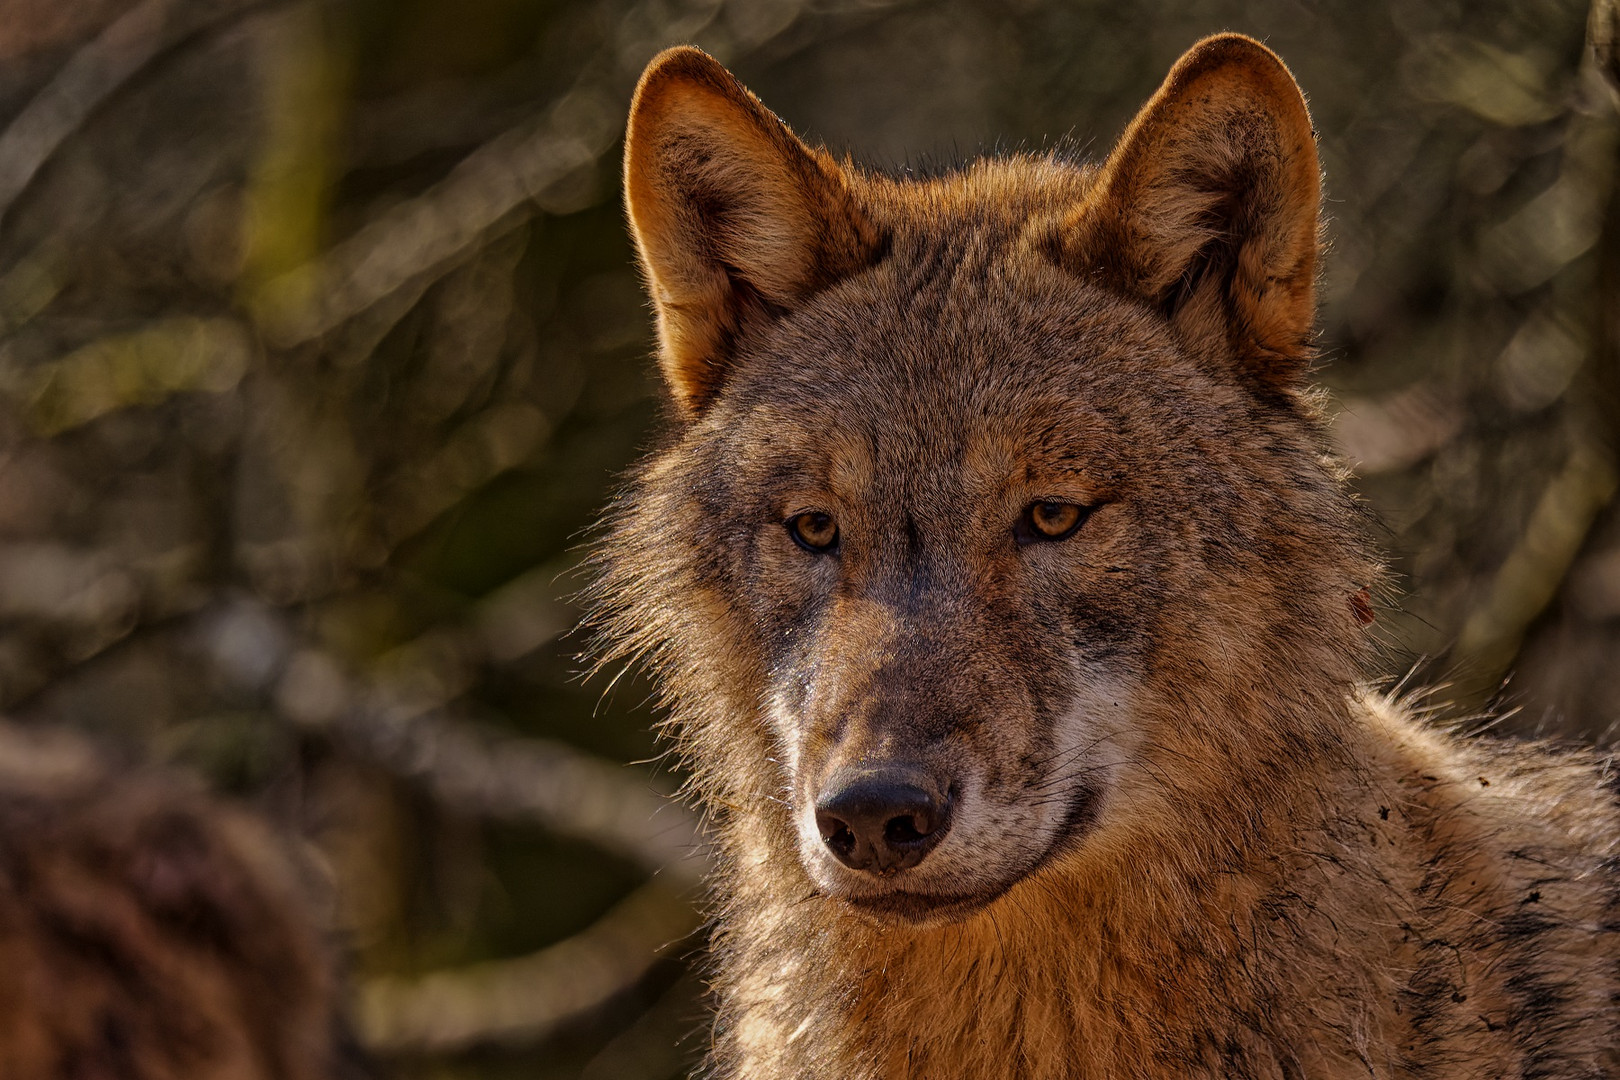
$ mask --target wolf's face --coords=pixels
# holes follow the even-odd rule
[[[1050,861],[1098,843],[1127,844],[1139,824],[1184,812],[1260,741],[1285,754],[1287,733],[1200,730],[1200,701],[1245,692],[1257,664],[1315,664],[1305,640],[1341,657],[1352,627],[1353,557],[1334,480],[1318,465],[1309,410],[1292,385],[1306,354],[1316,237],[1316,163],[1299,94],[1275,58],[1246,39],[1226,39],[1225,53],[1185,60],[1101,171],[1020,158],[922,183],[865,178],[804,147],[710,60],[688,49],[652,65],[637,96],[627,166],[631,216],[660,317],[664,367],[683,426],[676,447],[655,461],[619,516],[630,636],[662,653],[677,694],[719,685],[749,714],[694,722],[693,749],[753,778],[724,797],[795,848],[817,890],[881,919],[934,922],[983,908]],[[1262,125],[1269,158],[1232,160],[1231,124]]]
[[[1098,819],[1142,736],[1133,706],[1151,675],[1167,578],[1189,574],[1172,555],[1234,493],[1185,414],[1219,390],[1174,361],[1168,336],[1033,258],[1010,235],[1005,249],[985,251],[942,237],[938,252],[901,252],[790,316],[766,336],[705,422],[703,453],[713,463],[706,509],[769,672],[765,707],[804,865],[817,885],[864,907],[905,914],[988,901]],[[1213,513],[1182,507],[1189,475],[1204,478],[1197,499]],[[1145,436],[1178,431],[1168,453]],[[919,262],[940,267],[933,280],[915,275]]]

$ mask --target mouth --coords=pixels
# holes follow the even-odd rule
[[[921,927],[962,921],[982,910],[1006,893],[1015,882],[1010,882],[988,892],[957,895],[937,895],[896,891],[870,896],[840,896],[840,902],[864,916],[881,923]]]
[[[1020,883],[1034,876],[1050,863],[1075,850],[1090,832],[1097,819],[1099,792],[1089,785],[1076,791],[1059,830],[1046,850],[1024,870],[1005,879],[986,883],[985,887],[966,893],[914,892],[892,888],[864,895],[847,893],[835,896],[838,903],[867,918],[883,924],[922,928],[964,921],[993,904]]]

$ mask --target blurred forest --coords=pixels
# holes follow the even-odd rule
[[[1067,146],[1101,155],[1186,45],[1219,28],[1256,34],[1284,56],[1311,97],[1330,199],[1320,375],[1334,395],[1335,430],[1399,579],[1378,621],[1389,673],[1446,685],[1437,698],[1464,712],[1495,702],[1510,733],[1602,740],[1620,718],[1620,519],[1615,509],[1620,327],[1620,122],[1606,81],[1614,20],[1576,0],[266,0],[0,0],[0,714],[17,724],[79,732],[128,761],[192,771],[306,840],[329,873],[355,984],[353,1023],[389,1073],[406,1077],[665,1078],[682,1075],[703,1047],[698,830],[649,731],[648,688],[632,675],[585,678],[574,604],[584,534],[619,473],[649,442],[661,406],[650,360],[651,327],[623,227],[616,172],[628,95],[643,64],[662,46],[691,41],[713,52],[802,133],[882,169],[931,169],[982,153]]]

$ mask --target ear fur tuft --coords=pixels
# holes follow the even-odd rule
[[[1200,41],[1177,62],[1159,90],[1137,115],[1106,162],[1089,200],[1063,224],[1058,241],[1060,259],[1073,270],[1163,307],[1189,340],[1230,350],[1245,373],[1264,385],[1285,386],[1296,381],[1309,360],[1315,313],[1314,287],[1319,247],[1320,176],[1313,132],[1304,97],[1284,63],[1260,42],[1238,34],[1222,34]]]
[[[696,417],[719,390],[731,367],[736,339],[752,323],[790,309],[829,284],[867,264],[879,247],[878,236],[851,198],[849,178],[825,151],[809,148],[714,59],[693,47],[676,47],[655,56],[644,73],[634,96],[626,139],[625,178],[628,219],[658,318],[661,368],[680,414]]]

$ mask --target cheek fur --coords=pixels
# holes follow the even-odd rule
[[[788,694],[779,689],[772,693],[767,712],[767,718],[774,737],[776,752],[775,758],[781,768],[784,794],[791,800],[798,783],[803,737],[803,732],[799,720],[799,711],[792,704]]]

